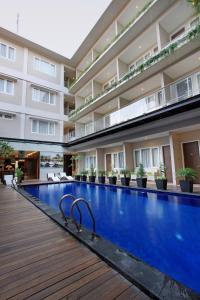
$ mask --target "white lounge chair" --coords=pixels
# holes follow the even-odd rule
[[[67,176],[66,173],[67,172],[60,172],[58,178],[59,176],[60,180],[73,180],[75,179],[71,176]]]
[[[60,181],[59,177],[57,175],[56,177],[54,173],[47,173],[47,177],[48,181],[52,181],[57,182],[55,181]]]

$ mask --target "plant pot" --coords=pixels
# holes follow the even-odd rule
[[[122,177],[121,180],[121,184],[124,186],[129,186],[130,184],[130,177]]]
[[[115,176],[111,176],[113,177],[108,177],[109,181],[109,185],[110,184],[116,185],[117,179],[117,177]]]
[[[105,184],[105,176],[99,176],[98,178],[98,182],[101,184]]]
[[[80,181],[81,177],[80,175],[75,175],[75,180]]]
[[[147,178],[136,178],[137,186],[141,188],[146,188],[147,184]]]
[[[85,175],[81,175],[81,181],[87,181],[87,176]]]
[[[193,191],[193,180],[180,180],[180,187],[182,192],[192,193]]]
[[[94,175],[90,176],[89,177],[89,182],[90,182],[94,183],[96,178],[96,176],[92,176]]]
[[[157,189],[162,190],[167,190],[167,179],[155,179]]]

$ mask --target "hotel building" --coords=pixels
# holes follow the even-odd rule
[[[182,167],[191,167],[199,173],[195,183],[200,183],[200,19],[192,6],[185,0],[153,0],[113,0],[70,60],[4,29],[0,29],[0,137],[11,142],[20,160],[21,152],[27,168],[32,169],[36,159],[38,166],[35,178],[45,178],[46,168],[58,167],[60,159],[64,154],[64,170],[71,172],[71,155],[75,153],[80,155],[77,166],[78,172],[84,169],[89,169],[93,165],[97,171],[102,170],[119,172],[124,168],[134,171],[142,162],[148,175],[148,179],[152,181],[161,163],[165,163],[168,181],[174,184],[178,184],[177,170]],[[54,164],[49,157],[51,152],[54,159]],[[31,177],[27,171],[27,178]]]

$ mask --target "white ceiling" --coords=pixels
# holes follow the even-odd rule
[[[104,33],[94,46],[94,49],[98,51],[99,52],[103,51],[103,50],[111,41],[114,38],[115,34],[115,23],[112,23],[111,25]]]
[[[84,98],[91,94],[92,92],[92,83],[91,81],[86,85],[78,92],[77,96],[83,97]]]
[[[121,25],[125,26],[132,20],[144,6],[148,1],[149,0],[131,0],[129,5],[124,9],[120,15],[117,20],[118,20]]]
[[[171,33],[181,26],[181,25],[185,23],[185,21],[191,18],[194,14],[194,10],[190,4],[185,0],[180,0],[177,5],[166,13],[161,20],[160,23],[165,30],[169,33]]]
[[[94,79],[100,83],[103,84],[116,75],[117,71],[116,64],[116,60],[114,60],[109,64],[102,70],[101,71]]]
[[[118,98],[114,98],[116,99],[113,99],[100,107],[95,110],[95,112],[102,114],[104,114],[109,113],[117,109],[118,107]]]
[[[129,90],[120,96],[130,101],[138,98],[138,100],[146,94],[152,91],[152,90],[156,90],[160,88],[161,86],[161,78],[160,74],[156,74],[158,75],[152,77],[145,81],[133,88]]]
[[[165,70],[165,73],[173,79],[175,80],[179,78],[180,77],[184,76],[184,74],[191,73],[195,69],[200,68],[200,51],[197,51],[197,52],[181,61]]]
[[[132,43],[131,43],[129,47],[125,49],[119,57],[120,59],[121,60],[127,64],[129,64],[134,61],[141,56],[150,49],[154,47],[157,43],[156,34],[156,27],[154,23],[151,27],[150,27]]]

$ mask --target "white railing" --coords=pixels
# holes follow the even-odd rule
[[[187,77],[177,81],[163,88],[158,90],[152,94],[146,96],[142,98],[119,110],[109,114],[93,122],[86,124],[79,124],[74,137],[73,135],[73,140],[80,138],[99,131],[141,116],[160,109],[164,107],[172,105],[173,103],[180,102],[184,100],[188,99],[193,96],[200,94],[200,72],[191,75]]]

